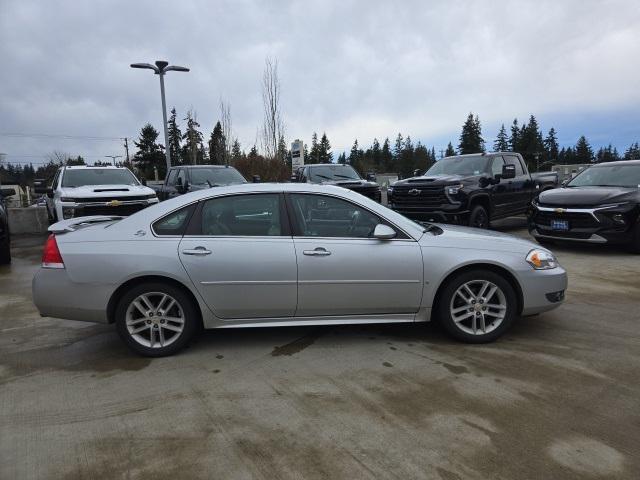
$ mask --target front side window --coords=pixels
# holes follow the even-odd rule
[[[161,236],[167,236],[184,235],[189,219],[195,207],[195,203],[179,210],[175,211],[156,221],[152,227],[156,235]]]
[[[298,234],[302,236],[313,237],[371,238],[376,224],[383,223],[379,217],[369,211],[350,202],[330,196],[307,194],[290,194],[291,202],[296,219]]]
[[[171,186],[175,186],[176,182],[177,175],[178,171],[174,169],[170,171],[167,181],[167,185]]]
[[[62,179],[62,187],[77,187],[89,185],[139,185],[139,183],[133,174],[127,169],[112,169],[84,168],[82,169],[66,169]]]
[[[283,230],[281,211],[281,194],[247,194],[243,195],[226,196],[210,199],[205,201],[202,207],[201,218],[201,234],[208,236],[283,236]]]

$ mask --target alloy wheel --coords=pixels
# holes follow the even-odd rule
[[[451,317],[457,328],[466,333],[473,335],[483,335],[491,332],[497,328],[503,321],[507,312],[507,302],[506,297],[502,289],[492,282],[485,280],[473,280],[463,284],[457,289],[452,297],[449,308]]]
[[[185,315],[182,307],[176,299],[164,292],[147,292],[136,297],[128,306],[126,312],[126,327],[129,334],[138,344],[150,348],[161,348],[172,344],[182,335],[185,325]]]

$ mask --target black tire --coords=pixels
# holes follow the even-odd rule
[[[502,276],[491,271],[478,269],[460,273],[449,280],[442,288],[436,301],[436,319],[450,335],[459,341],[476,344],[492,342],[501,336],[509,329],[517,315],[517,299],[515,291],[509,282]],[[458,301],[459,297],[453,300],[458,289],[468,282],[480,282],[487,281],[495,285],[502,291],[506,305],[506,310],[501,322],[495,328],[491,329],[493,324],[492,317],[487,317],[487,333],[479,333],[475,334],[464,331],[462,327],[471,329],[468,325],[467,320],[458,324],[454,321],[451,311],[452,301]],[[468,320],[473,322],[473,316]],[[492,296],[489,300],[498,297]]]
[[[181,289],[169,284],[158,282],[140,284],[127,291],[119,301],[115,313],[116,330],[126,345],[136,353],[149,357],[160,357],[174,354],[186,346],[199,329],[201,322],[198,308],[187,294]],[[129,332],[126,321],[127,317],[127,311],[134,300],[144,294],[154,295],[165,294],[175,299],[178,306],[181,310],[184,325],[181,333],[176,333],[176,338],[171,340],[170,345],[153,347],[140,344]],[[156,333],[162,327],[157,325]],[[151,324],[148,328],[150,330],[155,326]],[[145,329],[143,335],[150,334]],[[141,327],[144,325],[139,319]],[[156,314],[157,320],[161,318]],[[150,321],[145,320],[144,324]]]
[[[475,205],[472,209],[469,218],[469,226],[476,228],[486,229],[490,228],[490,218],[488,213],[486,209],[481,205]]]
[[[10,240],[8,235],[4,242],[0,242],[0,265],[6,265],[11,263]]]
[[[632,243],[629,245],[629,249],[632,253],[639,254],[640,254],[640,216],[636,221]]]

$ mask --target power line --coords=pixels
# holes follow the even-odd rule
[[[57,134],[33,133],[24,133],[4,132],[0,132],[0,136],[4,137],[17,138],[53,138],[73,140],[95,140],[118,141],[122,140],[129,137],[117,137],[97,136],[79,135]]]

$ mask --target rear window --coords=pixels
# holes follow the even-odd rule
[[[155,234],[159,236],[182,236],[185,232],[190,218],[196,205],[193,204],[173,212],[172,212],[153,223],[152,228]]]

